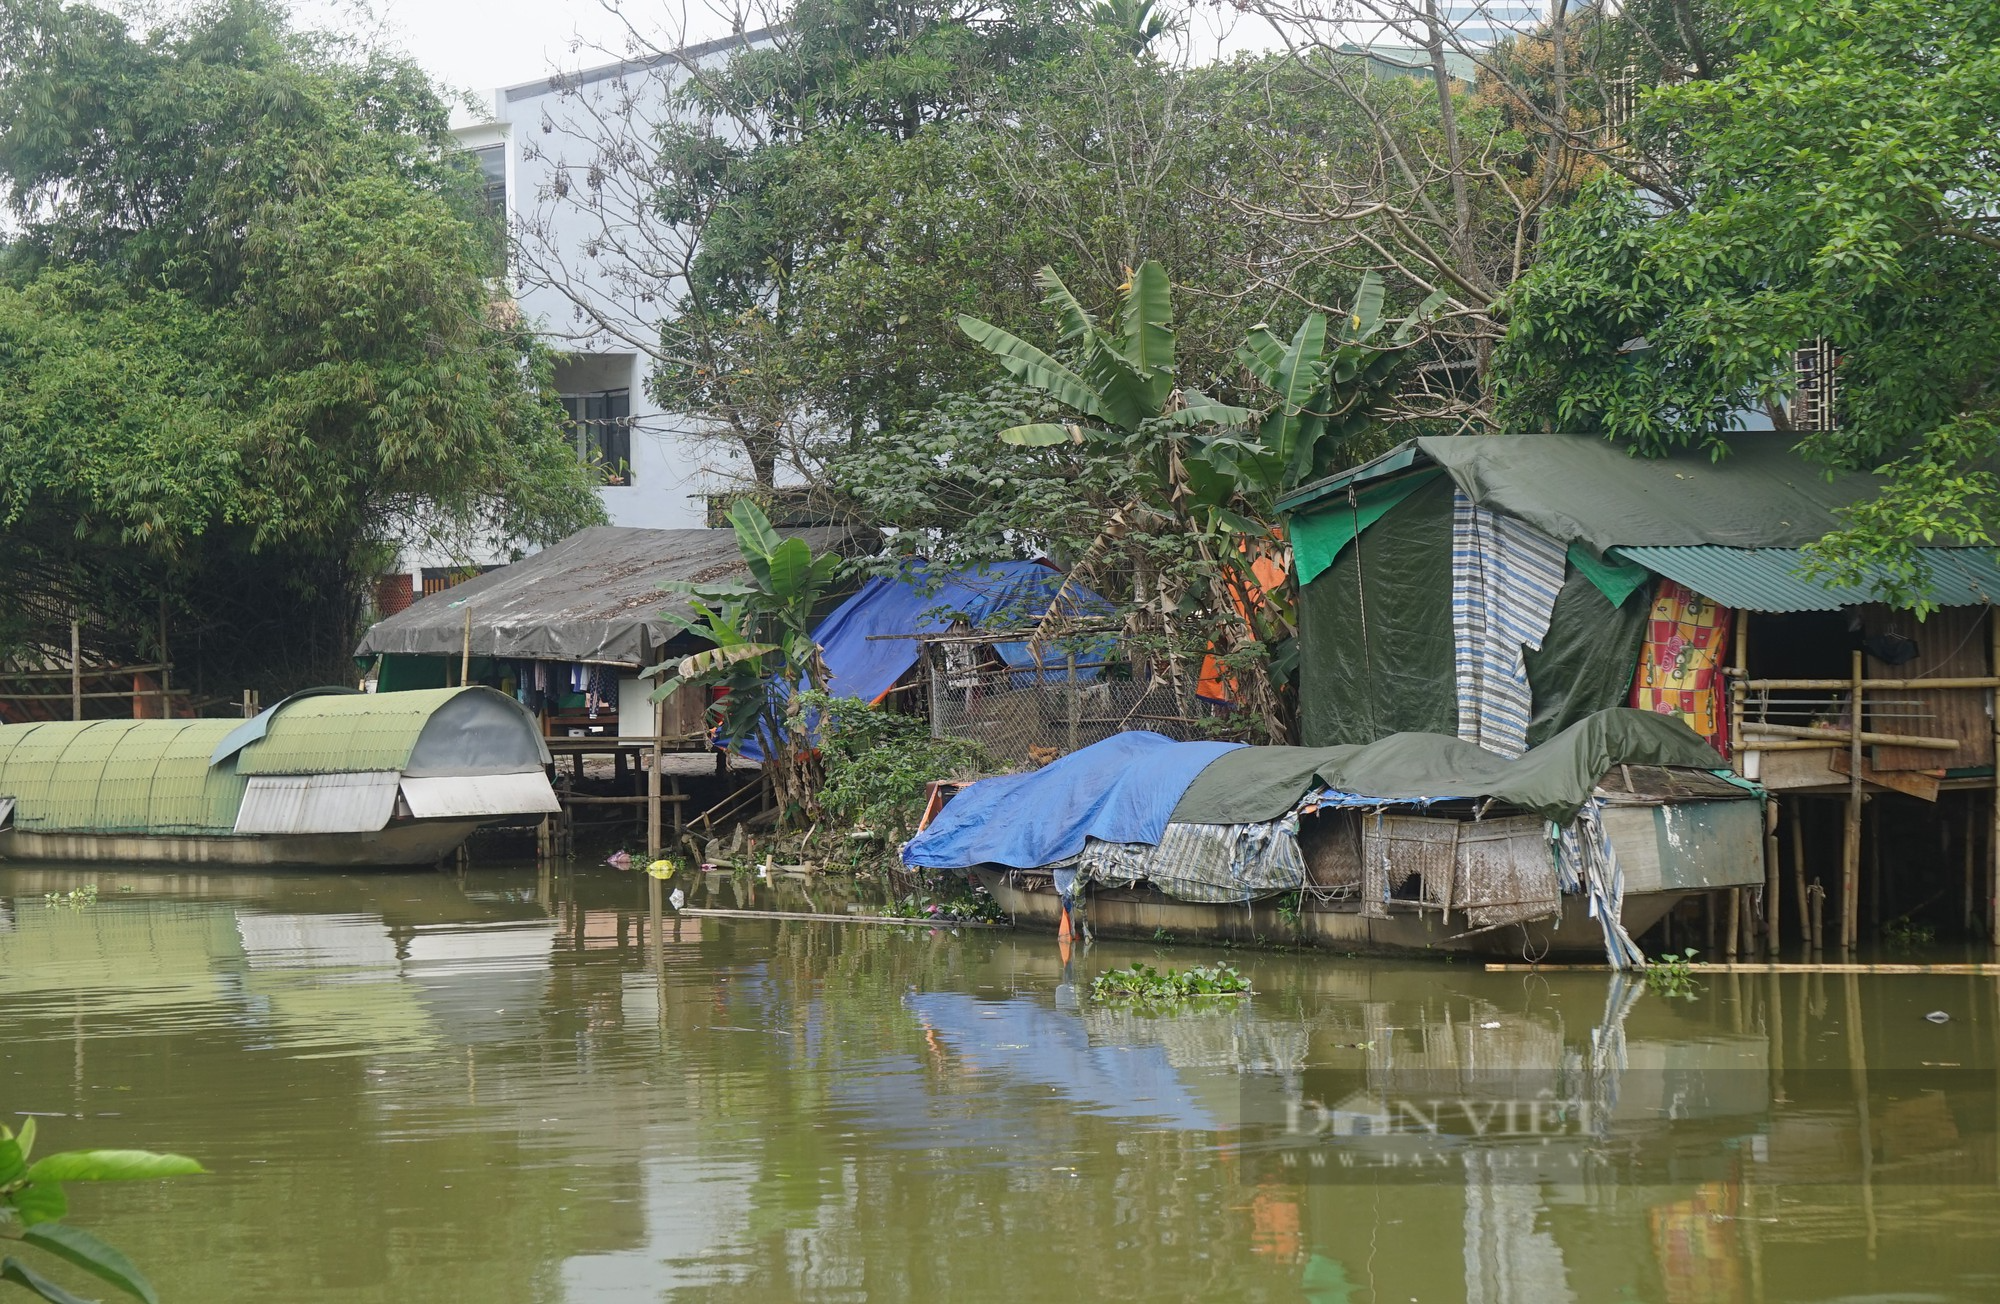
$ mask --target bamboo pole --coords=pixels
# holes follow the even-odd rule
[[[1865,679],[1862,686],[1871,690],[1894,689],[1975,689],[2000,687],[2000,676],[1945,677],[1918,679]],[[1850,679],[1769,679],[1748,681],[1746,688],[1754,690],[1842,690],[1851,688],[1854,680]]]
[[[465,608],[463,632],[462,653],[459,682],[461,687],[469,681],[469,672],[472,614],[469,605]]]
[[[1994,780],[1989,841],[1988,894],[1988,941],[2000,946],[2000,690],[1993,694],[1991,715],[1994,733]],[[1991,643],[1989,669],[2000,675],[2000,611],[1989,605],[1988,610],[1989,634]]]
[[[1749,731],[1783,739],[1803,739],[1848,744],[1850,731],[1753,722],[1744,727]],[[1864,731],[1859,741],[1868,745],[1897,745],[1933,750],[1955,750],[1960,745],[1956,739]]]
[[[1727,928],[1724,952],[1726,958],[1732,961],[1736,959],[1739,953],[1739,940],[1742,930],[1741,914],[1743,902],[1741,888],[1732,888],[1727,890]]]
[[[1698,974],[1759,974],[1766,973],[1908,975],[1919,974],[2000,977],[2000,963],[1956,962],[1925,964],[1842,962],[1781,963],[1773,962],[1696,962],[1689,963],[1689,971]],[[1558,963],[1492,962],[1484,966],[1485,972],[1575,972],[1608,973],[1613,971],[1607,963]]]
[[[1750,612],[1738,609],[1735,613],[1733,648],[1733,671],[1730,677],[1729,710],[1729,744],[1733,769],[1740,775],[1746,772],[1746,758],[1744,750],[1744,720],[1747,690],[1747,647]]]
[[[648,840],[647,845],[649,859],[659,857],[662,843],[662,749],[659,741],[665,726],[665,702],[652,702],[653,722],[653,742],[647,789]]]
[[[81,722],[82,718],[82,684],[80,620],[73,619],[70,626],[72,720]]]
[[[1852,722],[1849,746],[1851,769],[1846,811],[1842,866],[1841,945],[1844,950],[1852,950],[1858,938],[1860,837],[1862,817],[1862,783],[1861,736],[1865,722],[1863,712],[1863,653],[1858,648],[1851,653],[1851,704]]]
[[[954,921],[867,915],[737,909],[684,907],[676,913],[683,916],[767,920],[793,920],[838,923],[864,923],[947,929],[1001,929],[1013,927],[1006,923],[978,921]],[[1609,966],[1600,966],[1608,972]]]
[[[1780,927],[1782,886],[1781,881],[1778,828],[1780,815],[1778,801],[1774,798],[1767,798],[1765,843],[1766,877],[1764,896],[1766,946],[1770,955],[1776,958],[1781,944]]]
[[[159,601],[159,658],[162,668],[160,672],[160,702],[162,718],[172,718],[171,661],[168,648],[168,607],[166,597],[162,595]]]

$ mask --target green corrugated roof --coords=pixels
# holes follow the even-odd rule
[[[1874,601],[1890,575],[1878,567],[1853,586],[1830,585],[1801,576],[1805,556],[1801,549],[1777,548],[1742,549],[1716,546],[1644,547],[1625,546],[1612,549],[1612,555],[1643,565],[1723,605],[1758,612],[1776,613],[1831,610]],[[1966,548],[1920,548],[1930,574],[1929,599],[1937,606],[1985,605],[2000,602],[2000,571],[1990,550]]]
[[[232,763],[210,767],[208,754],[235,723],[227,720],[151,721],[109,720],[82,722],[54,722],[0,727],[0,796],[15,797],[14,826],[26,830],[118,833],[131,832],[223,834],[231,832],[246,783]]]
[[[237,769],[245,775],[310,774],[404,770],[419,736],[433,713],[460,692],[479,690],[448,688],[385,693],[318,696],[292,701],[272,716],[265,736],[244,748],[237,758]]]

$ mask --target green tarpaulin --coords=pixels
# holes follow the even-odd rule
[[[1738,436],[1719,461],[1700,449],[1684,449],[1660,458],[1638,458],[1600,436],[1523,434],[1421,438],[1414,441],[1415,465],[1439,465],[1476,504],[1520,518],[1562,542],[1585,540],[1599,555],[1618,545],[1666,547],[1716,545],[1738,548],[1800,548],[1845,525],[1839,510],[1876,494],[1880,477],[1859,473],[1834,473],[1797,455],[1783,436],[1752,433]],[[1372,465],[1363,475],[1335,477],[1289,494],[1279,506],[1292,511],[1343,493],[1349,480],[1361,485],[1385,473]],[[1377,459],[1383,468],[1399,464],[1395,458]]]
[[[1366,745],[1322,748],[1246,747],[1226,752],[1201,771],[1171,813],[1172,822],[1227,824],[1267,822],[1282,817],[1309,791],[1321,787],[1389,802],[1436,798],[1492,799],[1563,824],[1572,819],[1601,778],[1618,764],[1659,765],[1717,771],[1725,764],[1711,747],[1677,718],[1623,707],[1596,712],[1512,761],[1448,735],[1404,732]]]
[[[1626,587],[1621,605],[1614,606],[1588,574],[1572,568],[1557,598],[1541,649],[1523,653],[1531,692],[1532,711],[1526,739],[1531,748],[1594,712],[1627,703],[1641,652],[1651,603],[1651,586],[1636,590]]]
[[[1369,742],[1396,732],[1455,733],[1457,725],[1451,605],[1452,484],[1442,476],[1422,486],[1388,512],[1300,593],[1300,737],[1310,746]]]
[[[1573,541],[1568,546],[1567,559],[1570,566],[1585,576],[1614,607],[1622,605],[1633,590],[1645,584],[1651,578],[1651,572],[1646,566],[1630,561],[1598,554],[1582,541]]]
[[[1299,585],[1309,584],[1328,568],[1348,544],[1416,490],[1442,473],[1434,471],[1401,478],[1357,492],[1350,504],[1344,496],[1320,510],[1294,520],[1288,533],[1293,547],[1295,572]]]

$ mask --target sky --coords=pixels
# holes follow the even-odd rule
[[[727,35],[733,25],[729,5],[744,8],[750,29],[764,24],[763,13],[774,12],[781,0],[526,0],[288,0],[300,26],[343,31],[409,54],[446,86],[475,93],[481,105],[490,105],[493,89],[546,77],[551,71],[595,66],[625,57],[632,51],[633,33],[660,48]],[[1273,41],[1224,5],[1208,4],[1194,15],[1194,47],[1203,52],[1267,47]]]

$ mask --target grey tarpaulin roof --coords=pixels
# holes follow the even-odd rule
[[[1599,435],[1520,434],[1419,438],[1364,466],[1295,491],[1279,505],[1293,512],[1359,484],[1400,474],[1414,466],[1441,466],[1475,503],[1519,517],[1561,541],[1582,540],[1600,553],[1614,546],[1677,547],[1712,545],[1736,548],[1798,548],[1842,527],[1835,510],[1875,495],[1880,478],[1862,473],[1834,473],[1797,455],[1783,435],[1746,432],[1731,440],[1729,455],[1716,462],[1700,449],[1684,449],[1660,458],[1637,458]]]
[[[747,573],[732,530],[664,530],[603,526],[584,529],[548,549],[420,600],[368,630],[355,655],[399,654],[454,656],[462,652],[467,611],[471,614],[470,650],[475,656],[535,660],[651,665],[678,631],[660,616],[666,609],[689,613],[685,598],[661,591],[662,581],[725,582]],[[866,545],[868,532],[842,527],[780,530],[783,535],[802,537],[815,550],[853,555]]]

